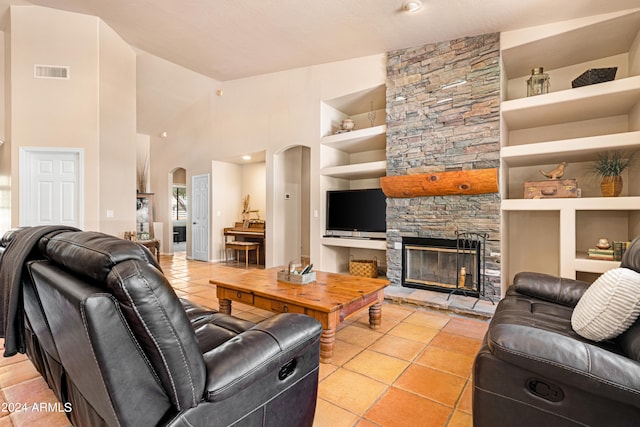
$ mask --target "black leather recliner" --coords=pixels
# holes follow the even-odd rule
[[[575,306],[588,287],[589,283],[529,272],[516,275],[514,282],[498,305],[481,349],[476,357],[473,370],[473,427],[517,426],[521,427],[558,426],[640,426],[640,319],[616,339],[600,342],[590,341],[575,333],[571,326],[571,317]],[[640,272],[640,238],[636,238],[624,255],[620,266]]]
[[[257,324],[203,308],[177,297],[151,253],[138,244],[96,232],[58,231],[38,237],[25,261],[20,286],[23,292],[26,353],[65,407],[72,423],[77,426],[311,426],[314,417],[318,382],[320,324],[310,317],[298,314],[279,314]],[[0,243],[0,270],[16,260],[10,257],[12,246],[21,244],[22,230],[7,234]]]

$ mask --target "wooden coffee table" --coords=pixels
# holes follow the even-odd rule
[[[323,330],[320,340],[320,362],[331,363],[335,341],[336,328],[343,320],[369,306],[369,324],[372,329],[377,329],[381,321],[381,308],[384,297],[384,288],[390,284],[387,280],[316,271],[316,282],[301,285],[278,281],[277,272],[282,270],[282,266],[263,270],[254,270],[219,279],[211,279],[210,283],[216,285],[220,312],[231,314],[232,301],[279,313],[289,312],[306,314],[318,320],[322,325]]]

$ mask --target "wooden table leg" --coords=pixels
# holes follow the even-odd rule
[[[325,363],[330,363],[332,360],[335,342],[335,337],[336,329],[323,329],[322,333],[320,337],[320,362]]]
[[[369,323],[371,329],[379,329],[381,322],[381,313],[382,303],[378,302],[369,307]]]
[[[231,315],[232,301],[228,299],[219,299],[219,312],[224,314]]]

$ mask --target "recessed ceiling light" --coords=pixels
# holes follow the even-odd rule
[[[249,155],[243,155],[242,158],[244,160],[251,160],[251,156]]]
[[[416,12],[421,9],[422,5],[421,1],[417,0],[412,0],[405,2],[402,8],[403,12],[411,13]]]

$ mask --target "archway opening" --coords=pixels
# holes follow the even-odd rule
[[[173,244],[172,249],[174,254],[181,253],[186,253],[187,247],[187,223],[189,203],[188,203],[186,179],[186,169],[179,167],[172,172],[172,190],[171,213],[171,221]]]

